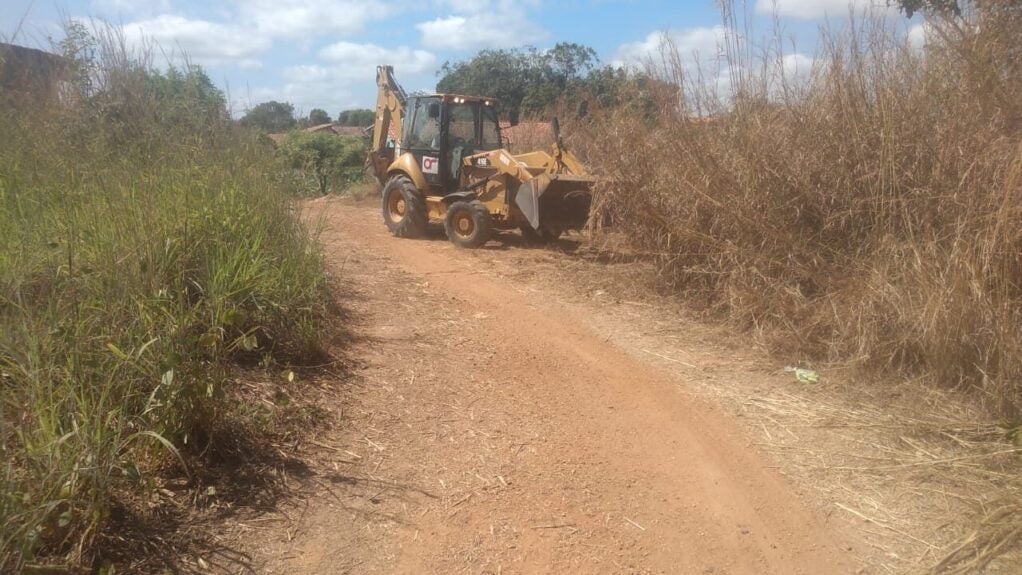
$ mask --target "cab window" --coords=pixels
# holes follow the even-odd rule
[[[436,103],[429,100],[419,100],[416,105],[414,118],[411,128],[411,132],[408,136],[406,144],[407,148],[439,150],[440,122],[439,114],[431,118],[430,109],[430,103]]]
[[[471,104],[460,104],[451,106],[450,110],[449,133],[452,146],[463,145],[474,145],[476,140],[475,135],[475,110],[476,106]]]
[[[482,130],[482,139],[478,148],[484,150],[492,150],[500,148],[499,126],[496,110],[489,106],[481,106]]]

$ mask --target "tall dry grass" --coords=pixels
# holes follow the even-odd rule
[[[183,474],[215,456],[217,444],[258,428],[237,426],[247,408],[234,399],[232,365],[239,360],[275,365],[316,352],[318,322],[324,307],[324,270],[316,245],[295,216],[268,144],[232,125],[222,95],[198,69],[157,69],[143,56],[127,50],[113,31],[96,39],[82,26],[69,29],[71,42],[63,47],[74,62],[62,101],[4,99],[0,96],[0,255],[0,572],[15,573],[29,567],[56,572],[100,569],[94,543],[107,527],[119,498],[146,497],[160,472]]]
[[[681,55],[668,49],[648,70],[661,80],[660,113],[654,120],[613,110],[594,113],[576,132],[575,143],[602,177],[595,204],[640,249],[654,257],[665,286],[704,310],[760,332],[786,358],[850,362],[874,371],[928,376],[940,384],[973,390],[994,409],[1016,418],[1022,409],[1022,54],[1022,12],[1015,2],[990,1],[969,9],[964,19],[929,21],[926,45],[913,44],[890,18],[858,18],[826,32],[810,74],[786,75],[780,50],[768,46],[763,57],[749,60],[747,45],[729,42],[730,70],[726,81],[692,72]],[[734,91],[718,89],[730,82]]]
[[[880,378],[906,376],[967,391],[1005,419],[1007,438],[1022,447],[1022,188],[1022,6],[1014,0],[987,0],[967,4],[963,19],[928,21],[926,44],[914,43],[891,18],[856,18],[825,31],[810,73],[788,75],[778,40],[767,45],[755,59],[748,41],[728,35],[725,68],[693,70],[683,55],[669,47],[646,70],[658,80],[659,113],[652,117],[618,110],[598,111],[574,129],[574,146],[601,176],[594,206],[600,215],[655,261],[664,288],[712,316],[754,331],[787,362],[820,360],[853,364]],[[982,495],[998,498],[976,512],[984,520],[933,566],[932,573],[976,573],[1019,545],[1022,524],[1018,477],[996,468],[999,489]],[[725,2],[726,24],[748,37],[730,4]]]

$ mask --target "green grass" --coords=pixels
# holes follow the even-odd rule
[[[258,137],[233,126],[223,109],[223,100],[200,71],[158,73],[113,44],[98,46],[99,57],[89,61],[92,76],[104,80],[71,94],[64,104],[0,104],[0,463],[0,572],[17,572],[33,561],[89,565],[95,555],[92,543],[108,524],[111,506],[118,494],[146,488],[148,476],[172,468],[181,473],[202,460],[195,456],[232,431],[231,366],[239,361],[272,365],[316,354],[318,322],[325,312],[325,275],[317,246],[298,219],[270,147]]]

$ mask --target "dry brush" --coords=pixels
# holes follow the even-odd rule
[[[654,258],[664,285],[705,310],[761,332],[774,348],[802,359],[850,362],[877,372],[923,374],[942,384],[974,390],[995,409],[1014,417],[1022,406],[1022,80],[1014,40],[1022,33],[1016,8],[1013,20],[1002,18],[999,27],[960,22],[930,22],[926,46],[909,44],[886,20],[860,20],[826,36],[810,75],[787,76],[777,52],[756,70],[743,69],[739,89],[722,99],[717,88],[690,77],[675,53],[650,67],[664,84],[659,115],[653,119],[619,111],[600,111],[580,127],[575,141],[602,176],[595,207],[638,248]]]

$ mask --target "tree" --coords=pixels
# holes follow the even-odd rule
[[[518,115],[523,101],[529,89],[538,84],[539,80],[533,60],[536,48],[530,48],[526,51],[520,50],[489,49],[481,51],[468,61],[458,62],[445,62],[440,71],[441,77],[436,86],[438,92],[494,97],[499,100],[499,111],[501,115],[514,117]]]
[[[360,176],[365,153],[365,144],[361,138],[350,136],[341,136],[330,133],[317,132],[313,133],[303,132],[293,132],[282,142],[279,152],[289,167],[314,178],[320,195],[327,194],[332,182],[341,184],[355,180]]]
[[[337,119],[337,123],[343,126],[353,126],[364,127],[373,124],[375,119],[375,111],[367,109],[351,109],[340,112]]]
[[[889,5],[897,5],[909,18],[918,11],[947,18],[962,16],[962,7],[969,9],[968,26],[943,27],[942,35],[953,28],[954,43],[957,51],[965,58],[990,64],[988,77],[980,81],[1000,86],[991,93],[1004,99],[1005,105],[1011,108],[1018,99],[1017,95],[1022,87],[1022,45],[1019,41],[1022,36],[1022,3],[1018,0],[888,0]],[[983,66],[974,66],[970,69],[974,72],[982,70]]]
[[[145,72],[147,89],[159,104],[157,108],[163,124],[174,127],[188,126],[194,128],[211,127],[227,120],[229,116],[224,93],[212,83],[209,77],[201,67],[196,65],[188,65],[183,68],[170,67],[164,74],[151,70]]]
[[[578,80],[595,68],[599,62],[596,52],[590,47],[574,43],[558,43],[552,48],[542,54],[541,59],[544,67],[555,81],[566,83],[573,80]]]
[[[597,53],[590,47],[573,43],[559,43],[549,50],[540,51],[533,47],[505,50],[483,50],[470,60],[461,62],[445,62],[440,71],[441,78],[436,87],[438,92],[457,93],[480,96],[491,96],[499,100],[501,115],[514,118],[520,114],[538,114],[544,112],[562,96],[581,87],[587,77],[598,65]]]
[[[586,78],[578,98],[582,103],[582,113],[590,104],[604,108],[624,109],[647,119],[652,119],[656,113],[656,101],[677,90],[668,83],[647,75],[643,72],[605,66],[591,71]]]
[[[59,45],[65,63],[67,84],[61,89],[69,104],[101,120],[109,139],[136,144],[146,138],[179,141],[183,138],[219,136],[230,119],[225,94],[212,81],[201,66],[192,64],[174,65],[161,69],[131,58],[122,59],[120,53],[104,53],[103,42],[94,37],[94,32],[80,22],[71,21],[66,24],[66,35]],[[84,114],[75,114],[81,120]]]
[[[257,105],[247,112],[241,120],[242,125],[253,127],[268,133],[282,133],[294,128],[297,124],[294,114],[294,106],[289,103],[283,103],[275,101],[269,101]]]
[[[68,65],[69,96],[78,99],[84,99],[92,95],[94,86],[94,76],[98,71],[97,52],[100,44],[84,23],[78,20],[69,19],[65,25],[65,37],[58,45],[63,56]]]
[[[309,113],[308,120],[309,125],[314,126],[330,123],[332,122],[330,115],[324,110],[316,108]]]
[[[957,0],[889,0],[889,3],[896,4],[910,19],[917,11],[924,11],[932,13],[960,15],[961,11]]]

